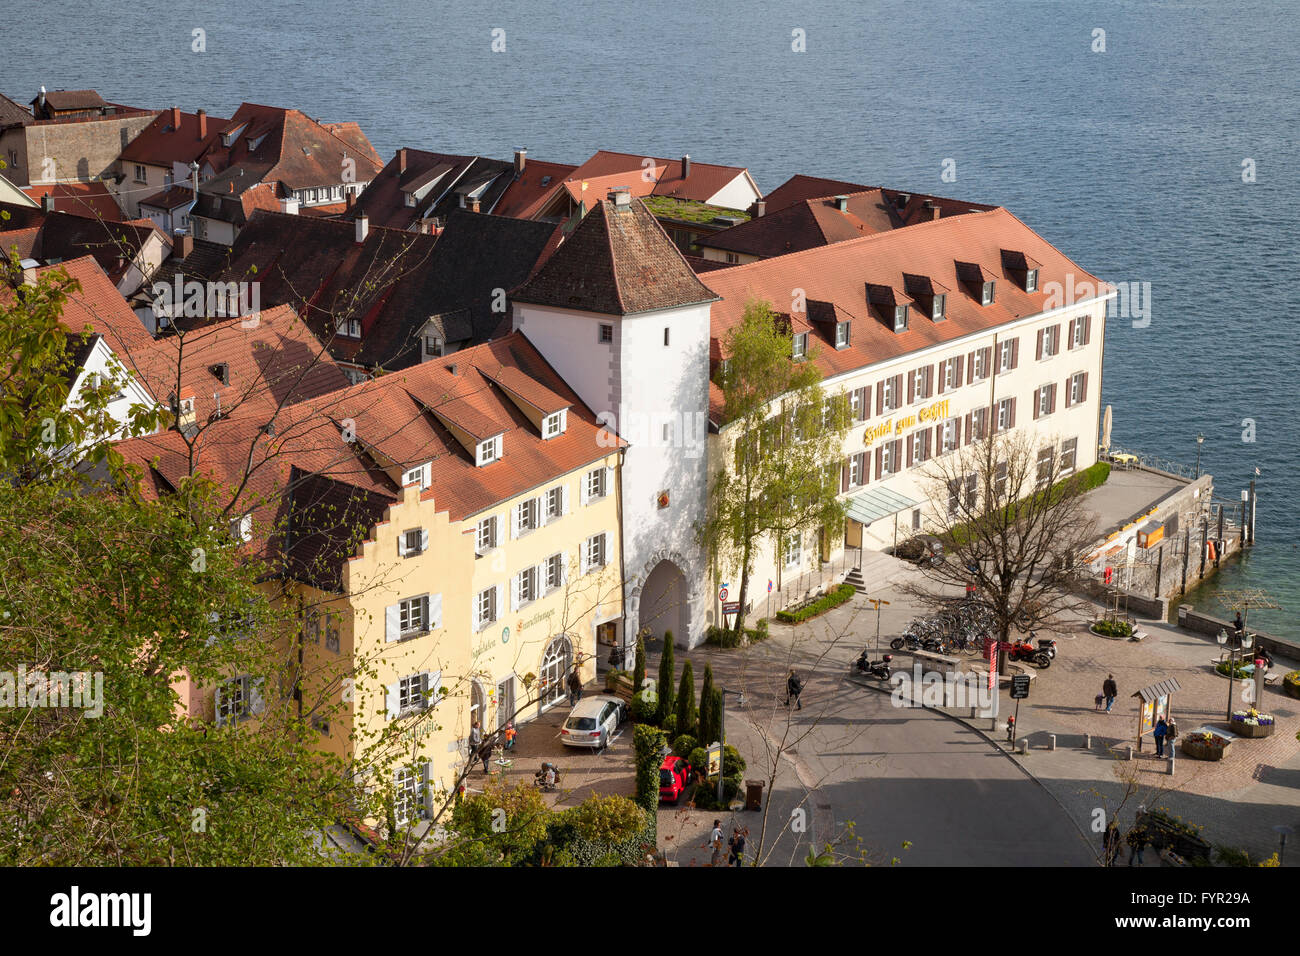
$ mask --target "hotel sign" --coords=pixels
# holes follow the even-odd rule
[[[920,409],[912,414],[887,419],[880,423],[866,428],[864,432],[863,444],[869,447],[878,439],[901,436],[904,432],[922,423],[940,422],[949,418],[950,401],[945,399]]]

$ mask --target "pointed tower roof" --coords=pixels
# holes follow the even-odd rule
[[[529,281],[520,286],[512,297],[515,301],[611,315],[627,315],[716,301],[718,297],[701,282],[642,201],[634,198],[624,206],[604,199],[589,213]]]

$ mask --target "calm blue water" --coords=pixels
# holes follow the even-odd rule
[[[797,171],[1004,204],[1089,270],[1109,279],[1151,283],[1154,317],[1146,329],[1115,321],[1108,332],[1103,399],[1115,406],[1115,443],[1192,463],[1198,430],[1206,435],[1202,463],[1231,499],[1260,467],[1260,543],[1247,562],[1220,579],[1268,587],[1291,611],[1300,611],[1300,480],[1296,473],[1300,411],[1293,371],[1300,336],[1296,286],[1300,112],[1300,18],[1290,2],[911,0],[896,2],[766,0],[745,4],[624,3],[554,0],[499,4],[264,0],[255,13],[221,14],[195,2],[138,0],[124,18],[120,4],[51,2],[7,20],[0,36],[0,90],[25,102],[39,87],[98,88],[108,99],[148,107],[181,106],[227,116],[244,100],[297,107],[326,120],[357,119],[385,159],[400,145],[504,157],[524,145],[532,158],[579,162],[598,147],[746,165],[765,191]],[[1296,635],[1290,612],[1261,613],[1251,621]],[[207,53],[190,53],[193,29],[206,30]],[[1240,164],[1254,158],[1259,181],[1243,185]],[[791,53],[791,30],[806,31],[807,53]],[[1105,29],[1107,53],[1090,52],[1093,29]],[[491,52],[492,29],[505,29],[506,53]],[[956,160],[956,183],[939,179],[946,158]],[[1257,442],[1240,440],[1246,417],[1256,421]]]

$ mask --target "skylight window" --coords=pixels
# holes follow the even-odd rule
[[[909,308],[906,304],[894,306],[894,331],[899,332],[907,330],[908,326],[908,314]]]
[[[995,298],[995,282],[990,280],[983,283],[982,287],[981,304],[986,306],[992,304]]]

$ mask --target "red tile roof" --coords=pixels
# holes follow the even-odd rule
[[[151,346],[154,340],[151,335],[95,259],[90,256],[81,256],[54,265],[39,268],[37,272],[43,274],[55,270],[63,270],[80,284],[79,290],[70,294],[62,313],[61,324],[70,331],[81,332],[88,325],[105,338],[106,343],[119,357],[134,349]]]
[[[522,175],[512,181],[491,211],[497,215],[527,219],[537,214],[546,199],[564,179],[568,179],[577,168],[573,165],[533,160],[528,160]]]
[[[88,183],[69,183],[38,185],[23,187],[23,192],[39,204],[46,195],[53,195],[55,211],[114,222],[123,221],[123,213],[116,200],[103,182]]]
[[[597,204],[535,274],[513,294],[513,300],[611,315],[625,315],[706,302],[713,298],[643,203],[635,198],[623,208],[606,199]]]
[[[851,319],[851,347],[836,351],[830,323],[809,323],[807,312],[793,315],[796,329],[811,327],[823,335],[815,360],[827,377],[865,367],[1041,312],[1049,297],[1042,289],[1050,282],[1066,283],[1066,274],[1073,274],[1075,284],[1098,281],[1002,207],[970,213],[707,273],[699,278],[722,299],[712,305],[711,334],[722,350],[728,330],[740,322],[747,301],[767,301],[777,312],[789,311],[792,289],[802,289],[815,318],[820,303],[832,305],[839,317]],[[914,311],[907,331],[896,333],[875,315],[867,300],[868,283],[893,289],[896,297],[906,301],[909,276],[922,276],[949,288],[945,320],[938,322]],[[1037,293],[1028,293],[1003,269],[1003,249],[1019,250],[1042,263]],[[993,305],[981,306],[975,292],[959,278],[959,262],[973,263],[998,281]],[[722,414],[720,389],[711,386],[711,414],[717,422]]]
[[[183,185],[172,185],[139,201],[139,205],[164,210],[171,210],[188,204],[193,201],[194,193],[191,186]]]
[[[206,130],[201,136],[199,114],[173,109],[163,111],[122,150],[119,158],[124,163],[140,163],[170,168],[173,163],[187,164],[196,160],[217,141],[220,132],[229,121],[221,117],[205,116]]]
[[[748,175],[744,167],[718,165],[691,161],[690,176],[683,178],[682,159],[667,159],[648,157],[653,159],[656,172],[653,193],[706,202],[739,176]],[[640,179],[646,156],[600,150],[575,170],[569,178],[575,180],[598,178],[633,173]]]
[[[864,192],[877,187],[849,182],[797,174],[763,197],[768,215],[801,201],[821,197]]]

